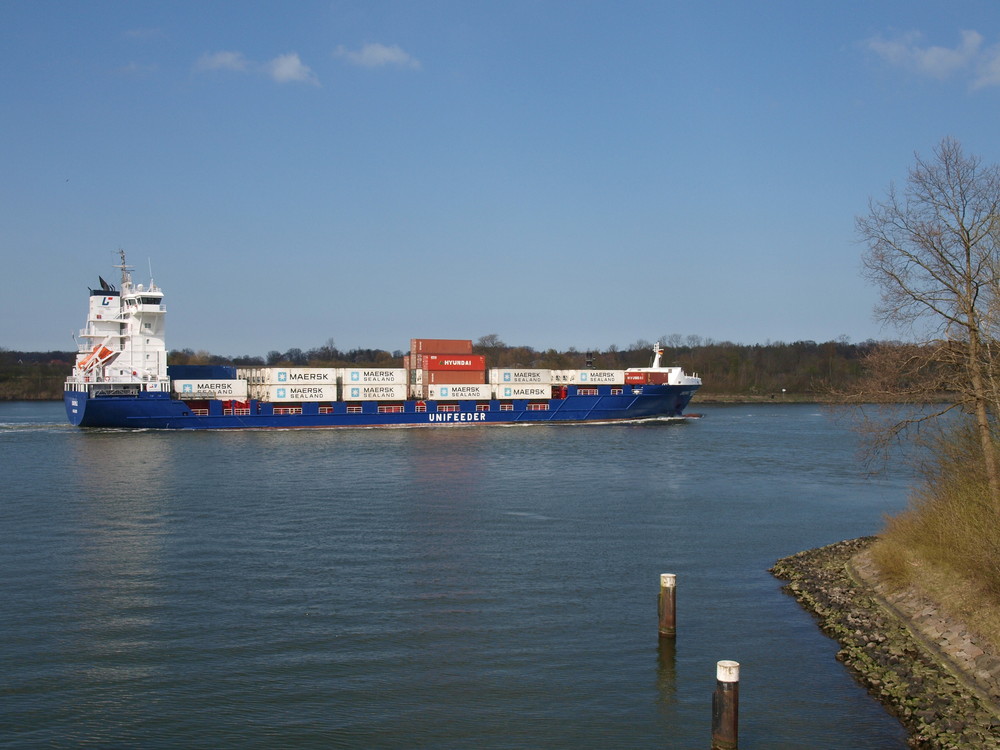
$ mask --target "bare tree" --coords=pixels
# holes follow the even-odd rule
[[[957,140],[944,138],[935,150],[933,159],[917,158],[901,194],[891,185],[884,201],[870,201],[868,215],[857,219],[858,234],[868,247],[863,259],[866,276],[881,289],[881,300],[875,312],[884,323],[907,330],[918,343],[889,354],[891,347],[879,347],[873,354],[872,368],[883,387],[917,396],[934,388],[950,390],[956,395],[950,408],[961,407],[974,417],[993,502],[1000,505],[1000,480],[992,421],[1000,412],[996,357],[998,296],[998,218],[1000,214],[1000,169],[995,165],[984,165],[977,156],[966,156]]]

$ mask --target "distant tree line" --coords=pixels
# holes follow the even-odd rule
[[[813,341],[783,342],[749,345],[715,341],[694,336],[671,335],[661,339],[664,350],[662,365],[680,367],[705,379],[701,396],[718,395],[756,397],[786,393],[819,397],[836,391],[849,392],[863,374],[865,358],[879,345],[872,341],[856,344],[843,340],[818,343]],[[621,369],[651,365],[653,341],[639,340],[624,348],[612,345],[602,350],[583,351],[572,348],[563,351],[505,344],[497,334],[488,334],[474,342],[474,352],[486,355],[488,366],[558,369]],[[322,346],[306,350],[296,348],[259,355],[226,356],[188,349],[170,351],[167,360],[172,364],[210,364],[248,367],[257,366],[346,367],[352,366],[401,367],[404,352],[362,348],[340,350],[330,340]],[[75,352],[20,352],[0,349],[0,400],[61,399],[63,379],[70,373]],[[881,343],[882,348],[904,345]]]
[[[0,348],[0,400],[50,400],[62,398],[63,382],[71,370],[76,355],[72,352],[31,352],[11,351]]]

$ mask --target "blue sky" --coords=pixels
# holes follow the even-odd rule
[[[1000,3],[990,1],[558,2],[60,2],[8,0],[0,5],[0,212],[0,255],[9,271],[0,309],[0,348],[33,350],[73,349],[72,333],[83,325],[88,287],[114,275],[115,251],[124,247],[142,282],[152,275],[166,293],[168,346],[236,355],[323,345],[406,349],[410,337],[473,338],[495,332],[509,344],[589,350],[673,334],[744,343],[900,337],[872,319],[877,292],[862,279],[854,219],[947,135],[988,162],[1000,162]]]

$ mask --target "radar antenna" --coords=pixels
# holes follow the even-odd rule
[[[126,285],[131,285],[132,280],[130,272],[134,269],[126,264],[126,255],[123,249],[119,248],[120,264],[113,267],[120,269],[121,273],[121,286],[124,292]]]

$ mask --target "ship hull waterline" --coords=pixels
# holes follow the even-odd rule
[[[279,405],[251,400],[245,413],[229,413],[222,401],[208,402],[208,413],[196,413],[189,404],[166,393],[148,392],[126,395],[107,393],[92,395],[84,391],[65,391],[64,398],[68,421],[78,427],[151,429],[200,429],[412,427],[572,423],[600,423],[666,419],[684,419],[683,411],[697,389],[688,385],[646,385],[639,389],[616,395],[588,396],[569,395],[565,398],[548,400],[547,408],[539,409],[539,401],[442,402],[409,400],[401,403],[402,411],[379,411],[379,402],[335,402],[325,405],[326,413],[321,413],[319,403],[300,404],[301,413],[290,413]],[[437,410],[446,403],[453,411]]]

